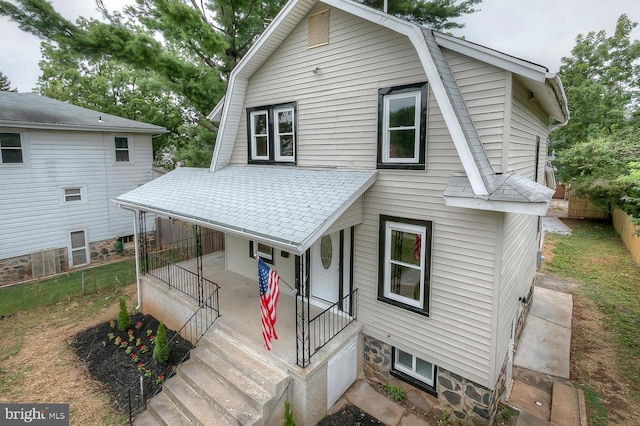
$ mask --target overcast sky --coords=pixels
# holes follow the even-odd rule
[[[480,6],[481,11],[461,19],[466,25],[465,29],[453,31],[455,36],[465,36],[467,40],[546,66],[552,72],[557,72],[560,66],[561,57],[569,55],[578,34],[605,29],[608,35],[612,34],[618,17],[623,13],[627,13],[632,21],[640,22],[640,0],[484,0]],[[5,18],[0,18],[0,69],[21,92],[28,92],[34,87],[40,72],[38,65],[40,58],[39,39],[19,30],[16,24]],[[52,0],[54,7],[66,18],[74,20],[79,16],[97,16],[94,0]],[[130,0],[103,0],[109,10],[120,9],[123,5],[133,2]],[[633,39],[640,39],[640,28],[635,28]]]

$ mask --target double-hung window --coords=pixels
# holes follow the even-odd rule
[[[430,273],[432,229],[432,222],[428,221],[406,219],[381,215],[379,235],[380,242],[379,253],[379,277],[378,300],[417,312],[424,315],[429,315]]]
[[[425,163],[426,133],[426,119],[427,85],[423,84],[380,89],[379,94],[378,164],[378,168],[391,168],[424,169]]]
[[[130,162],[129,147],[129,138],[121,136],[114,137],[115,149],[115,158],[116,162]]]
[[[259,107],[247,109],[249,163],[296,163],[296,103],[291,103]]]
[[[0,164],[20,164],[24,163],[23,150],[20,133],[4,133],[0,133]]]

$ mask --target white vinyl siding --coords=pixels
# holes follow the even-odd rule
[[[463,168],[433,93],[429,89],[427,100],[426,170],[379,170],[376,182],[364,196],[363,223],[355,227],[354,287],[359,288],[359,321],[367,334],[490,388],[496,383],[491,380],[492,348],[492,325],[496,260],[497,226],[502,214],[475,210],[455,209],[445,207],[442,194],[453,172]],[[307,50],[307,25],[304,19],[250,80],[231,158],[231,164],[247,164],[246,107],[297,101],[297,166],[347,167],[375,169],[377,163],[378,89],[428,82],[414,48],[405,37],[332,8],[330,29],[331,44]],[[425,316],[377,300],[378,290],[378,234],[380,214],[433,221],[430,317]],[[475,60],[459,56],[451,59],[456,78],[460,78],[464,96],[474,121],[479,120],[482,142],[487,143],[492,163],[501,164],[502,121],[506,74]],[[242,265],[232,265],[238,273],[247,273],[246,241],[242,246]],[[280,269],[280,258],[276,255],[276,269]]]
[[[540,143],[538,163],[538,172],[537,181],[543,183],[545,162],[547,150],[548,126],[548,117],[534,100],[529,99],[530,93],[517,79],[513,77],[513,94],[511,128],[511,135],[509,147],[509,169],[530,179],[534,179],[537,145],[537,137],[540,137]]]
[[[526,297],[535,277],[538,246],[538,216],[510,213],[504,215],[502,238],[502,256],[496,312],[496,343],[495,347],[496,353],[493,368],[496,381],[506,355],[511,334],[511,325],[513,320],[521,311],[520,297]]]
[[[472,120],[492,166],[496,172],[507,172],[503,168],[503,148],[502,144],[504,137],[505,104],[507,91],[507,79],[508,73],[501,69],[449,50],[445,50],[445,55],[455,77],[468,110],[471,115]]]
[[[226,234],[225,239],[225,260],[226,264],[225,269],[240,275],[253,282],[257,289],[257,260],[248,256],[249,240],[232,235]],[[274,249],[274,263],[271,267],[280,275],[281,279],[293,286],[295,283],[295,255],[290,253],[288,257],[283,257],[280,249]],[[281,291],[289,291],[287,286],[281,285]]]
[[[412,45],[405,37],[379,27],[335,9],[331,9],[330,31],[332,43],[312,49],[307,49],[307,19],[301,22],[280,47],[250,79],[244,108],[297,101],[297,165],[302,166],[375,167],[376,160],[378,109],[378,88],[425,82],[426,77]],[[242,115],[230,163],[247,164],[246,113]],[[316,75],[312,72],[316,67],[320,68]]]
[[[153,155],[150,135],[129,135],[129,150],[135,152],[136,166],[121,167],[113,162],[114,147],[113,135],[94,132],[37,130],[24,130],[23,134],[29,141],[29,167],[6,169],[0,168],[0,178],[4,184],[0,197],[3,213],[0,217],[0,227],[3,231],[3,242],[0,246],[0,259],[23,255],[44,249],[68,247],[69,230],[85,229],[90,243],[133,234],[133,221],[131,212],[120,208],[110,200],[151,180]],[[76,188],[81,184],[86,186],[86,198],[88,202],[70,206],[62,202],[62,188]]]

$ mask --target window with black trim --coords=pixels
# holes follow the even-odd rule
[[[378,168],[424,169],[426,153],[426,119],[427,97],[427,83],[379,89],[378,104],[379,117],[378,122],[378,151],[377,160]]]
[[[391,374],[421,388],[430,393],[435,394],[436,370],[436,366],[432,363],[422,359],[408,352],[394,348],[392,355],[392,365]]]
[[[114,137],[115,149],[115,158],[116,162],[130,162],[129,147],[129,138],[121,136]]]
[[[249,163],[296,163],[296,102],[283,104],[258,107],[247,109],[248,151]]]
[[[265,244],[254,241],[250,241],[250,257],[254,258],[258,256],[265,262],[273,264],[274,262],[274,254],[273,256],[274,251],[273,247]]]
[[[0,164],[24,164],[24,159],[23,150],[20,133],[8,133],[4,132],[0,134]]]
[[[429,316],[430,276],[432,229],[432,222],[381,215],[379,233],[379,275],[378,300],[425,315]]]

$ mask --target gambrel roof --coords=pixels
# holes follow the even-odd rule
[[[496,211],[496,203],[485,203],[504,182],[493,170],[479,138],[452,72],[442,51],[444,47],[509,71],[517,75],[550,116],[563,123],[568,120],[568,108],[561,82],[555,74],[550,74],[545,67],[472,43],[430,30],[379,11],[348,0],[324,0],[323,3],[379,25],[406,36],[413,45],[441,110],[464,169],[470,191],[464,191],[468,196],[456,201],[455,205]],[[261,67],[318,1],[314,0],[293,0],[287,3],[271,24],[230,74],[227,94],[209,115],[210,119],[220,119],[220,128],[210,169],[214,172],[220,170],[229,164],[240,123],[243,105],[250,77]],[[534,182],[530,189],[537,193],[544,202],[515,197],[512,201],[500,204],[498,211],[526,211],[533,214],[545,214],[550,199],[548,188]],[[444,192],[447,204],[461,192],[448,190]],[[474,199],[472,204],[464,204],[470,199]],[[528,204],[525,209],[519,202]],[[451,183],[459,186],[459,180]]]
[[[98,131],[155,134],[168,133],[169,131],[163,127],[120,117],[81,107],[57,100],[35,94],[0,91],[0,126],[19,128]]]

